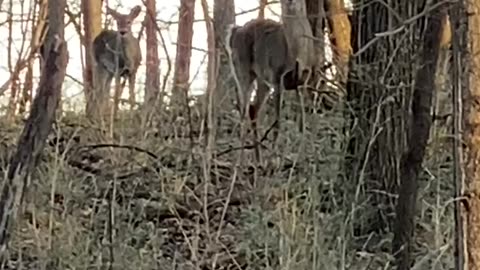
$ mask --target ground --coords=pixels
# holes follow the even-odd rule
[[[307,133],[301,137],[291,111],[284,110],[278,149],[274,152],[269,141],[265,141],[263,153],[267,162],[266,168],[256,172],[253,151],[247,148],[243,164],[237,162],[240,151],[235,114],[222,121],[216,142],[216,154],[210,173],[206,172],[202,137],[196,120],[191,138],[188,120],[166,121],[143,132],[128,112],[115,125],[115,137],[112,144],[101,144],[101,129],[90,126],[81,116],[70,114],[58,120],[42,159],[32,179],[25,206],[11,239],[11,260],[8,269],[106,269],[112,261],[114,269],[391,269],[392,258],[390,254],[392,235],[389,227],[356,230],[358,226],[372,226],[372,218],[381,215],[393,222],[393,205],[368,205],[369,198],[373,193],[388,196],[395,202],[396,195],[379,190],[369,190],[345,180],[342,169],[345,141],[343,134],[344,118],[339,108],[319,114],[307,114]],[[449,145],[445,135],[448,130],[435,126],[424,166],[419,194],[416,236],[415,269],[451,269],[453,265],[453,240],[452,167],[448,159]],[[5,170],[22,126],[20,122],[16,125],[0,125],[0,170]],[[272,123],[269,117],[263,122]]]

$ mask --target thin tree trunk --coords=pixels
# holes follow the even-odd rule
[[[260,19],[264,19],[265,17],[265,9],[267,5],[268,0],[260,0],[259,4],[259,8],[258,17]]]
[[[345,83],[347,79],[349,60],[352,52],[351,43],[351,26],[345,7],[344,0],[326,0],[328,9],[330,26],[332,34],[333,56],[333,61],[337,68],[337,77],[340,82]]]
[[[176,107],[184,104],[188,95],[190,67],[193,32],[194,11],[195,7],[195,0],[181,0],[178,29],[177,43],[174,76],[174,84],[172,94],[172,105],[177,113],[183,111]],[[188,107],[188,104],[184,105]]]
[[[217,126],[221,126],[221,115],[233,109],[234,99],[234,95],[231,95],[229,89],[233,89],[234,83],[231,73],[229,64],[229,60],[225,50],[225,45],[227,33],[228,25],[235,25],[235,9],[234,0],[214,0],[214,23],[216,54],[217,71],[215,98],[214,104],[215,114],[217,118]]]
[[[442,33],[442,19],[446,13],[446,6],[444,5],[439,10],[433,11],[428,18],[428,23],[423,42],[422,65],[416,76],[411,108],[412,112],[410,123],[410,133],[407,140],[408,150],[402,157],[400,167],[401,180],[398,200],[396,210],[396,218],[393,245],[393,252],[397,261],[398,270],[405,270],[410,269],[411,261],[411,251],[413,243],[415,209],[417,197],[418,179],[429,137],[432,120],[430,111],[432,106],[432,99],[435,88],[435,72],[440,48],[440,44]]]
[[[213,150],[214,146],[215,130],[213,103],[213,99],[215,92],[216,74],[215,43],[215,39],[213,25],[211,18],[209,16],[207,0],[201,0],[202,7],[205,20],[207,35],[208,56],[207,71],[208,80],[207,81],[207,86],[205,108],[205,121],[206,125],[205,148],[205,154],[206,170],[210,175],[209,171],[211,166],[211,157]]]
[[[45,61],[39,85],[38,93],[33,102],[32,109],[17,144],[17,149],[11,160],[7,175],[2,187],[0,198],[0,257],[3,262],[6,258],[7,244],[12,230],[14,226],[16,217],[24,196],[28,187],[27,184],[43,150],[45,142],[50,131],[52,124],[55,119],[55,114],[61,95],[62,85],[64,80],[68,58],[67,46],[64,40],[64,17],[66,2],[65,0],[49,0],[49,28],[46,40],[44,45]]]
[[[146,0],[146,14],[145,21],[147,50],[146,57],[146,82],[144,106],[144,121],[148,121],[152,112],[154,111],[160,88],[160,63],[158,51],[157,29],[156,22],[156,4],[155,0]]]
[[[86,99],[86,114],[89,119],[97,119],[99,112],[104,112],[109,100],[99,100],[99,97],[104,96],[108,98],[109,95],[102,95],[95,93],[94,84],[93,86],[94,79],[93,68],[95,64],[93,53],[93,40],[101,32],[101,7],[102,1],[94,0],[82,0],[81,4],[83,19],[84,35],[83,44],[85,51],[84,89]]]

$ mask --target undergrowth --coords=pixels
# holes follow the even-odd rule
[[[158,125],[142,131],[134,117],[127,112],[116,122],[114,138],[107,141],[101,128],[90,125],[80,116],[73,113],[58,120],[31,183],[24,205],[12,236],[9,269],[321,269],[392,269],[391,245],[392,233],[389,224],[394,221],[393,204],[371,205],[371,196],[384,196],[395,202],[396,194],[360,187],[357,181],[347,180],[342,169],[345,153],[344,118],[340,108],[321,113],[307,114],[307,129],[304,135],[299,133],[291,112],[284,109],[281,135],[275,150],[268,140],[263,142],[265,168],[257,169],[252,149],[247,147],[244,161],[237,162],[240,152],[237,120],[234,114],[222,118],[222,124],[218,129],[211,170],[206,170],[200,119],[194,119],[192,131],[187,119],[157,121]],[[437,127],[432,132],[432,137],[422,173],[418,201],[415,258],[415,269],[451,269],[453,262],[453,230],[451,167],[445,131]],[[21,129],[20,125],[1,126],[1,163],[4,173]],[[377,223],[378,215],[385,217],[387,223]],[[265,116],[264,130],[272,120]]]

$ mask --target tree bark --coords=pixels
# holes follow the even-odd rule
[[[186,107],[189,104],[185,104],[188,94],[191,56],[193,32],[194,11],[195,7],[195,0],[181,0],[178,29],[177,42],[174,76],[174,84],[172,94],[172,105],[177,112],[180,112],[179,108],[175,108],[176,106],[180,106],[184,103]]]
[[[411,249],[413,244],[414,224],[418,184],[418,178],[429,138],[432,121],[431,111],[433,94],[435,90],[435,77],[437,64],[440,48],[440,43],[442,36],[442,20],[446,13],[446,5],[443,5],[440,9],[432,11],[428,16],[427,28],[424,34],[423,48],[421,66],[416,76],[411,108],[412,112],[410,123],[410,132],[407,143],[408,147],[408,151],[402,156],[400,171],[401,178],[399,194],[396,210],[396,218],[392,251],[397,261],[398,270],[406,270],[410,269],[411,261]]]
[[[43,150],[45,142],[50,131],[52,124],[55,119],[55,114],[61,95],[62,85],[64,81],[68,59],[68,55],[67,46],[64,40],[64,16],[66,4],[66,0],[50,0],[48,3],[48,9],[49,27],[47,36],[44,46],[46,55],[38,90],[38,94],[35,98],[32,105],[32,109],[17,144],[17,149],[11,160],[7,175],[2,187],[0,198],[0,257],[2,261],[6,259],[7,246],[10,234],[27,188],[29,179],[36,165]]]
[[[265,17],[265,9],[267,5],[267,1],[269,0],[260,0],[259,4],[259,8],[258,17],[260,19],[264,19]]]
[[[466,176],[466,195],[468,196],[467,225],[467,241],[468,263],[468,269],[480,269],[480,166],[478,165],[480,161],[480,83],[479,79],[480,75],[480,30],[478,26],[480,25],[480,0],[468,1],[468,37],[470,52],[470,68],[469,89],[468,98],[465,99],[467,109],[465,123],[466,162],[466,166],[465,170]]]
[[[160,89],[160,63],[158,51],[157,29],[156,20],[156,0],[146,0],[146,13],[145,22],[147,50],[146,57],[146,83],[144,105],[144,116],[146,121],[155,108],[156,102],[157,101]]]
[[[330,28],[332,33],[331,37],[332,37],[331,43],[333,48],[333,62],[337,68],[337,77],[340,82],[345,83],[347,78],[349,60],[352,52],[351,43],[351,26],[345,7],[344,0],[326,0],[328,9],[328,16]]]
[[[84,36],[82,40],[85,52],[84,86],[86,106],[86,114],[88,118],[95,119],[99,116],[97,112],[103,112],[108,104],[108,95],[101,95],[95,92],[93,83],[95,74],[93,74],[93,69],[95,62],[93,52],[93,41],[97,35],[101,32],[101,7],[102,1],[94,0],[81,0],[81,9],[83,17]],[[105,100],[99,100],[98,98],[103,96]]]

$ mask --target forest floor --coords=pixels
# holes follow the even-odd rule
[[[386,190],[367,188],[369,174],[354,182],[345,180],[342,163],[346,154],[343,112],[334,110],[318,114],[307,114],[307,129],[303,137],[299,132],[292,113],[285,109],[282,113],[282,132],[275,152],[268,140],[263,143],[266,166],[257,170],[252,149],[245,149],[245,160],[239,160],[240,150],[237,121],[234,114],[225,117],[217,131],[213,160],[209,171],[199,119],[194,121],[192,133],[187,119],[168,122],[148,130],[141,130],[137,122],[127,113],[115,125],[114,139],[110,142],[103,140],[101,128],[89,126],[81,116],[65,116],[57,122],[35,174],[11,240],[11,260],[6,269],[266,269],[392,269],[391,245],[396,195]],[[416,232],[415,269],[451,269],[453,264],[453,242],[452,165],[449,159],[446,130],[434,127],[420,183]],[[22,127],[20,123],[16,125],[0,125],[0,170],[5,171]],[[273,121],[268,117],[263,118],[264,127]]]

